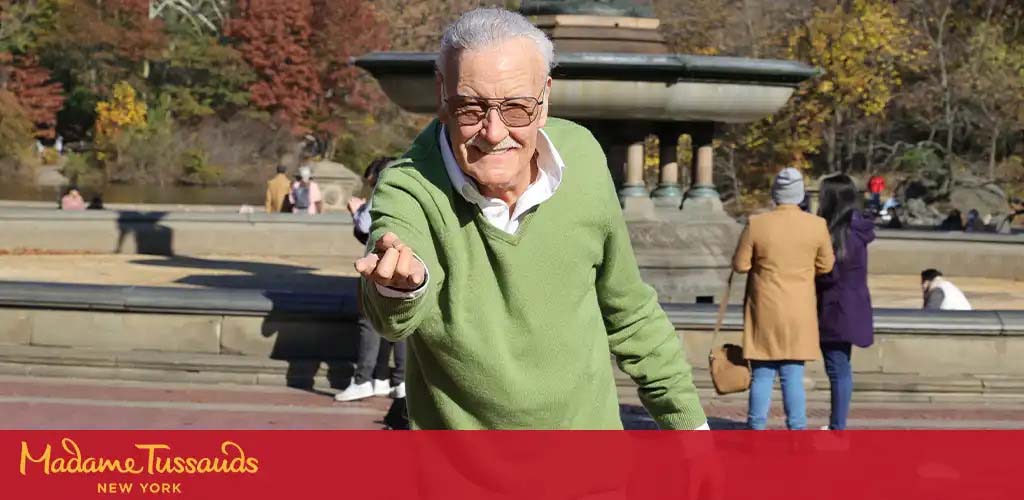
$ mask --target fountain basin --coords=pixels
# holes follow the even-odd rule
[[[590,53],[565,53],[557,55],[557,65],[551,74],[556,82],[551,89],[551,115],[573,119],[628,119],[662,121],[710,121],[728,123],[746,123],[770,115],[783,106],[799,83],[817,74],[815,68],[793,61],[685,55]],[[434,114],[437,104],[434,88],[434,53],[378,52],[358,58],[355,64],[373,74],[389,97],[406,111]]]

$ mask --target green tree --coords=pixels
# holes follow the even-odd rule
[[[151,78],[157,100],[166,94],[170,99],[171,106],[170,111],[179,119],[188,121],[216,114],[226,118],[249,105],[249,86],[257,77],[236,49],[227,45],[220,44],[215,37],[189,31],[172,34],[170,47],[164,60],[155,65]]]
[[[980,125],[988,130],[988,164],[987,173],[990,178],[995,179],[1000,139],[1005,135],[1021,129],[1024,125],[1024,42],[1009,43],[1002,27],[984,21],[975,27],[968,43],[967,60],[955,74],[955,82],[961,89],[960,93],[973,109]]]
[[[32,125],[25,112],[18,102],[16,97],[6,90],[0,89],[0,159],[17,157],[18,153],[28,147],[31,143]]]

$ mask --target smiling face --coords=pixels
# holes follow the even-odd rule
[[[513,200],[527,188],[532,179],[531,161],[535,153],[539,130],[546,123],[547,113],[546,100],[551,83],[541,54],[529,39],[515,38],[486,48],[453,52],[444,59],[443,75],[438,75],[439,117],[446,125],[455,158],[463,172],[476,181],[484,194],[504,198],[509,194]],[[535,97],[545,102],[536,109],[534,120],[526,126],[509,127],[501,118],[495,101],[482,120],[473,125],[460,125],[456,117],[456,105],[463,97],[501,99],[512,97]]]

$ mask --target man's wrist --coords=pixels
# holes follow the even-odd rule
[[[423,265],[424,273],[423,282],[416,288],[409,290],[374,283],[377,292],[383,297],[399,299],[416,299],[424,293],[429,282],[429,272],[425,264],[419,257],[414,254],[414,258]]]

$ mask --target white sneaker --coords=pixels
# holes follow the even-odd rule
[[[375,379],[373,382],[373,396],[387,396],[391,393],[392,389],[389,380],[379,380]]]
[[[339,402],[345,402],[354,401],[371,397],[374,395],[373,385],[371,381],[368,381],[361,384],[351,383],[349,385],[345,390],[335,395],[335,400]]]
[[[391,399],[401,399],[406,397],[406,387],[404,382],[403,382],[391,389],[390,394]]]
[[[830,430],[830,425],[820,426],[819,430]]]

